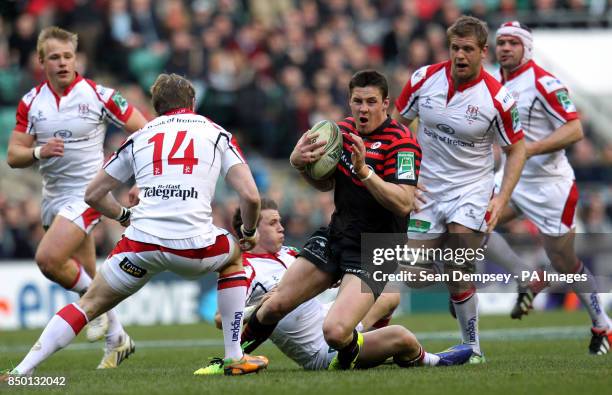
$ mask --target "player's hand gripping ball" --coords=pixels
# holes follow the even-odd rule
[[[328,178],[333,174],[340,159],[342,151],[342,145],[343,141],[341,131],[335,122],[326,120],[319,122],[310,129],[308,135],[318,133],[318,137],[312,143],[319,139],[327,141],[325,146],[323,155],[315,162],[307,164],[305,170],[310,177],[315,180],[322,180]]]

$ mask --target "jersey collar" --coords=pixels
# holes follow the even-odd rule
[[[504,76],[503,70],[501,69],[500,68],[500,72],[502,80],[502,84],[504,84],[508,81],[513,79],[517,77],[524,72],[533,66],[534,64],[533,60],[530,60],[518,67],[510,73],[509,72],[507,80]]]
[[[195,114],[191,109],[185,108],[178,108],[165,112],[163,115],[165,116],[181,114]]]
[[[287,267],[286,266],[282,260],[278,257],[278,254],[267,253],[263,253],[259,254],[248,252],[243,252],[242,254],[243,258],[258,258],[269,259],[279,263],[285,267]]]
[[[481,66],[478,76],[474,80],[464,83],[459,84],[459,85],[455,90],[455,85],[452,77],[451,70],[451,63],[452,62],[448,61],[445,68],[447,80],[449,85],[447,97],[447,104],[448,104],[456,92],[461,92],[466,90],[476,85],[484,79],[485,74],[484,67]]]
[[[64,89],[62,96],[65,96],[69,94],[76,84],[83,80],[83,77],[77,72],[75,72],[75,77],[71,84]],[[46,83],[56,100],[56,103],[59,107],[60,97],[55,91],[49,81],[47,79]]]

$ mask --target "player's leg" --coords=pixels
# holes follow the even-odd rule
[[[449,291],[451,300],[460,329],[463,343],[470,345],[473,349],[474,354],[473,363],[477,363],[484,362],[484,358],[480,348],[478,322],[479,322],[478,307],[478,298],[474,284],[468,281],[452,281],[447,284]],[[484,235],[473,230],[459,223],[451,223],[448,225],[449,233],[448,247],[456,249],[468,249],[475,250],[481,247]],[[452,279],[452,272],[457,271],[464,273],[471,272],[473,269],[474,262],[465,262],[446,265],[445,271],[450,274]]]
[[[67,346],[78,334],[86,324],[90,320],[109,310],[129,295],[120,294],[111,287],[103,276],[97,276],[87,291],[78,302],[67,305],[58,311],[46,326],[38,340],[23,360],[10,374],[29,375],[42,362],[58,350]],[[133,350],[133,344],[127,335],[125,336],[132,351],[126,350],[126,358]],[[122,357],[117,363],[121,363]]]
[[[330,287],[333,283],[334,275],[320,269],[303,256],[299,256],[288,269],[281,280],[276,291],[256,311],[245,325],[242,335],[242,345],[245,352],[252,352],[270,336],[279,321],[290,312],[302,303],[314,297]]]
[[[461,345],[455,346],[443,352],[436,354],[426,352],[415,336],[407,329],[399,325],[393,325],[368,332],[363,334],[363,348],[358,356],[356,367],[361,369],[373,367],[384,363],[387,359],[392,357],[395,363],[401,367],[430,366],[443,366],[458,365],[467,362],[472,354],[472,348],[466,345]]]
[[[368,331],[388,326],[393,313],[399,304],[400,302],[400,293],[385,293],[380,295],[380,296],[361,321],[364,331]]]
[[[375,302],[376,297],[371,286],[355,275],[347,273],[343,277],[338,294],[323,323],[324,338],[328,345],[338,351],[337,357],[333,359],[328,369],[353,369],[363,343],[363,336],[355,330],[358,324]]]
[[[603,308],[596,281],[593,275],[579,259],[576,255],[574,247],[575,233],[573,229],[564,235],[557,237],[548,235],[544,236],[546,252],[553,266],[558,272],[566,274],[579,274],[586,278],[586,281],[577,281],[572,284],[572,288],[586,309],[592,322],[592,337],[589,349],[590,353],[595,354],[604,354],[608,353],[612,342],[612,322]]]

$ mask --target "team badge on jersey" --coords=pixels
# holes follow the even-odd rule
[[[470,124],[478,118],[479,111],[479,107],[475,105],[468,105],[467,107],[466,114],[466,118]]]
[[[556,96],[559,103],[563,108],[566,112],[574,112],[577,110],[576,109],[573,103],[570,99],[568,94],[566,90],[560,90],[556,92]]]
[[[519,113],[518,109],[516,105],[514,105],[511,110],[512,127],[514,131],[518,131],[516,130],[520,129],[520,122]]]
[[[414,157],[414,152],[407,152],[398,152],[396,160],[397,170],[397,180],[416,180]]]
[[[121,111],[121,114],[125,114],[125,113],[128,108],[128,103],[124,97],[117,91],[113,94],[112,99],[113,101]]]
[[[431,227],[431,223],[427,221],[416,219],[410,219],[408,229],[409,232],[424,233],[426,233]]]

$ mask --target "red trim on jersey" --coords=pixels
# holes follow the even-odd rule
[[[395,105],[397,110],[401,113],[404,108],[408,105],[408,101],[415,91],[416,92],[426,81],[426,80],[443,68],[444,68],[447,63],[450,64],[449,60],[438,64],[428,65],[425,76],[413,87],[411,86],[412,76],[405,85],[400,95],[396,100]]]
[[[445,71],[448,82],[449,87],[448,88],[447,99],[446,103],[448,104],[457,91],[460,92],[464,91],[476,85],[484,79],[486,74],[483,67],[481,66],[479,73],[476,78],[470,81],[459,84],[455,89],[455,84],[452,75],[452,68],[449,60],[445,66]]]
[[[536,64],[532,61],[534,60],[529,60],[529,61],[518,67],[509,73],[507,80],[504,76],[503,69],[500,69],[500,73],[502,80],[501,79],[502,84],[505,84],[506,82],[511,80],[517,77],[535,65]]]
[[[87,229],[91,223],[92,223],[96,220],[97,220],[101,217],[101,213],[94,209],[90,207],[85,210],[82,215],[85,229]]]
[[[579,196],[579,193],[576,182],[574,181],[571,188],[567,198],[565,204],[561,218],[561,222],[568,227],[571,228],[573,224],[574,216]]]
[[[235,272],[234,272],[227,274],[223,274],[225,275],[220,274],[218,277],[218,279],[222,279],[231,277],[241,275],[246,275],[246,272],[243,270]]]
[[[178,108],[166,112],[163,114],[161,115],[165,116],[181,114],[197,114],[191,110],[193,109],[183,108]]]
[[[512,145],[524,137],[522,129],[515,131],[513,128],[513,124],[511,112],[512,108],[516,106],[516,103],[507,110],[509,111],[504,111],[502,104],[496,99],[496,96],[502,88],[504,86],[492,76],[490,74],[486,73],[484,80],[495,108],[497,111],[503,123],[504,131],[499,131],[506,134],[506,136]]]
[[[109,257],[120,253],[129,252],[140,252],[157,251],[164,252],[191,259],[201,259],[213,257],[229,253],[230,249],[229,241],[226,235],[218,235],[216,239],[215,243],[207,247],[198,249],[187,249],[183,250],[173,249],[153,244],[139,242],[123,237],[117,244],[109,256]]]
[[[35,87],[36,90],[34,96],[27,105],[23,102],[23,98],[19,102],[16,114],[16,125],[14,130],[18,132],[25,133],[27,130],[27,126],[29,123],[28,118],[28,114],[34,100],[38,95],[46,82],[44,82]]]
[[[82,311],[77,308],[74,304],[69,304],[56,313],[60,317],[70,325],[76,336],[80,332],[87,323],[87,318]]]
[[[535,82],[535,86],[538,91],[557,114],[563,118],[567,122],[579,118],[578,113],[576,112],[567,112],[559,102],[556,94],[559,90],[568,89],[562,88],[548,93],[540,83],[539,81],[540,77],[549,76],[556,79],[556,77],[534,63],[533,65]]]
[[[49,88],[49,89],[55,98],[57,106],[59,110],[59,107],[61,96],[64,96],[68,95],[77,83],[84,79],[80,76],[78,72],[75,72],[75,77],[71,83],[64,89],[62,95],[60,96],[53,88],[49,81],[47,79],[46,83]]]
[[[277,254],[266,253],[258,254],[246,252],[243,252],[243,262],[246,261],[251,258],[258,258],[262,259],[273,260],[273,261],[281,264],[286,269],[287,267],[283,261],[278,258]],[[292,255],[297,257],[297,252],[296,255]]]
[[[237,141],[235,136],[232,136],[232,138],[229,144],[236,148],[236,150],[240,156],[244,163],[245,162],[246,164],[246,160],[242,150]]]
[[[113,100],[113,96],[117,91],[110,88],[106,88],[112,90],[112,94],[106,103],[99,94],[97,90],[97,84],[94,80],[86,79],[84,80],[91,86],[99,100],[103,104],[106,109],[110,111],[115,118],[124,124],[125,124],[133,112],[134,108],[129,102],[128,107],[125,112],[125,114],[122,114],[120,109],[117,104]]]

